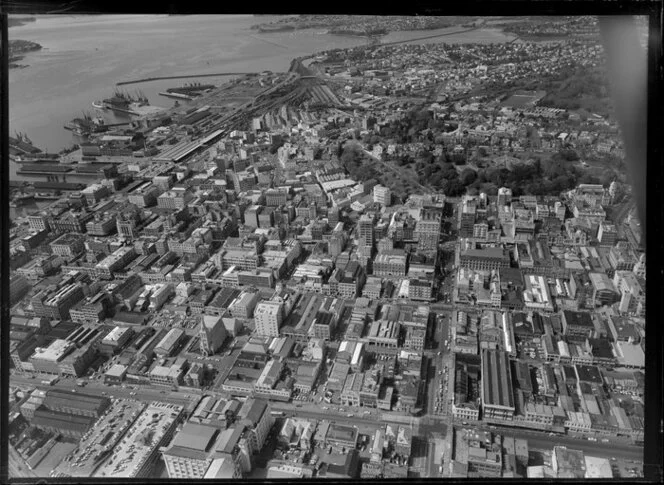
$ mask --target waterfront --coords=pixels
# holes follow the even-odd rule
[[[25,132],[39,148],[53,152],[69,146],[76,141],[62,126],[85,111],[100,114],[90,106],[92,101],[111,96],[117,82],[148,77],[183,75],[191,73],[285,71],[293,58],[329,49],[366,45],[366,39],[354,36],[328,35],[321,29],[259,34],[249,29],[251,25],[267,21],[267,17],[239,16],[56,16],[40,17],[36,22],[9,29],[9,38],[36,41],[44,47],[41,51],[27,54],[23,62],[30,67],[9,71],[10,133]],[[172,107],[173,101],[158,95],[160,91],[194,81],[218,84],[228,81],[228,77],[179,80],[162,80],[126,87],[129,93],[141,88],[153,106]],[[439,42],[505,42],[513,38],[493,29],[480,30],[441,37]],[[402,41],[461,29],[455,27],[428,31],[393,32],[383,37],[382,42]],[[126,117],[104,114],[109,122],[127,121]],[[11,167],[11,176],[16,179],[15,167]]]
[[[39,148],[54,152],[72,144],[74,138],[62,126],[84,110],[94,112],[90,102],[112,96],[116,82],[146,77],[211,72],[258,72],[263,70],[286,71],[292,58],[330,47],[345,47],[357,45],[361,40],[336,36],[296,35],[281,33],[258,36],[248,28],[259,20],[251,16],[152,16],[112,16],[40,18],[34,23],[10,29],[10,38],[34,40],[43,46],[42,50],[26,56],[23,62],[30,67],[9,71],[10,111],[10,132],[25,132]],[[157,94],[165,88],[183,85],[186,80],[165,80],[126,87],[129,92],[140,88],[147,96],[152,105],[171,107],[174,102]],[[229,80],[219,77],[198,80],[218,84]]]

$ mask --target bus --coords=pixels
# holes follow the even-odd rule
[[[281,411],[272,411],[271,414],[274,417],[283,417],[285,416],[285,412]]]
[[[41,381],[41,384],[46,385],[52,386],[58,382],[59,381],[59,377],[54,377],[49,379],[45,379]]]

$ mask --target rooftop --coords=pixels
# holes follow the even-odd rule
[[[483,349],[482,352],[482,384],[483,392],[482,397],[485,404],[509,408],[514,408],[514,400],[512,390],[512,382],[511,373],[508,356],[505,352]]]
[[[203,452],[208,451],[213,443],[213,439],[216,435],[219,429],[211,426],[210,426],[193,423],[186,423],[178,434],[174,438],[171,445],[173,447],[182,447]]]
[[[184,408],[175,405],[162,403],[151,403],[141,414],[121,441],[114,447],[112,457],[95,473],[94,477],[111,477],[118,478],[123,477],[127,478],[136,477],[141,471],[147,460],[162,443],[163,439],[176,423],[176,420]]]
[[[62,461],[56,470],[72,477],[91,477],[96,469],[111,457],[111,452],[119,440],[132,425],[134,421],[147,405],[133,400],[116,400],[106,414],[83,436],[75,450],[70,454],[71,458],[67,461]],[[98,459],[106,454],[103,460]]]

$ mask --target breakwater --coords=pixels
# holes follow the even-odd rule
[[[234,73],[216,73],[196,74],[173,76],[169,76],[151,77],[134,80],[127,81],[123,81],[116,83],[116,86],[126,85],[133,84],[142,83],[160,80],[179,79],[193,78],[210,77],[233,76],[237,76],[257,74],[258,73],[240,72]]]

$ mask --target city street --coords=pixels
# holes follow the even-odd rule
[[[169,389],[143,385],[135,387],[128,385],[124,388],[119,386],[106,386],[100,381],[92,381],[84,387],[77,387],[75,379],[66,379],[62,378],[52,386],[41,384],[41,380],[17,375],[12,375],[10,384],[20,387],[35,387],[43,390],[56,389],[68,390],[91,395],[119,398],[136,399],[144,402],[161,401],[184,406],[188,411],[192,411],[204,393],[198,392],[173,391]],[[378,428],[384,422],[389,422],[396,425],[407,423],[415,424],[420,420],[417,418],[393,419],[382,410],[370,408],[355,408],[347,406],[324,405],[325,409],[318,403],[299,401],[293,403],[271,401],[271,408],[276,411],[284,411],[288,416],[306,417],[359,424],[375,423]],[[228,394],[208,391],[204,394],[228,398]],[[349,418],[348,414],[355,414]]]
[[[10,379],[11,385],[22,387],[35,387],[43,390],[56,389],[74,391],[78,393],[99,396],[104,396],[116,398],[136,399],[143,402],[161,401],[184,406],[191,411],[200,398],[200,394],[191,394],[181,391],[173,391],[167,388],[160,388],[156,386],[151,386],[141,385],[134,387],[128,384],[125,388],[118,386],[110,386],[104,385],[102,381],[90,381],[85,387],[78,387],[76,384],[76,379],[70,379],[62,378],[52,386],[42,384],[40,378],[32,379],[24,376],[12,375]]]
[[[491,429],[489,424],[482,423],[471,423],[468,427],[473,429],[486,431],[516,438],[527,439],[530,448],[541,449],[550,449],[554,446],[559,445],[584,451],[588,455],[608,458],[612,457],[639,460],[643,460],[643,448],[632,444],[617,442],[604,443],[600,441],[595,442],[584,439],[571,437],[564,435],[549,436],[548,433],[521,429],[494,426],[495,429]],[[460,428],[457,424],[455,427]]]

